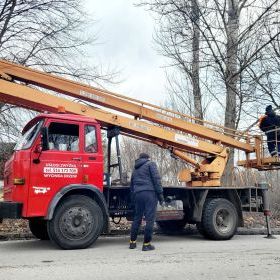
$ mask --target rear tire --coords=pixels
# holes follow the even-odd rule
[[[237,211],[235,207],[229,200],[221,198],[217,198],[213,199],[206,200],[204,207],[202,217],[202,234],[208,238],[214,240],[226,240],[230,239],[235,235],[237,228],[238,220],[238,216]]]
[[[93,244],[102,232],[104,221],[103,213],[99,205],[92,199],[86,196],[80,195],[71,195],[64,200],[56,209],[52,220],[48,221],[48,232],[51,240],[56,244],[63,249],[83,249],[88,247]]]
[[[50,239],[48,234],[47,227],[47,221],[42,219],[35,218],[29,220],[29,226],[30,230],[35,237],[41,240],[48,240]]]

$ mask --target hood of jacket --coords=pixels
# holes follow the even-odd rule
[[[266,112],[266,115],[269,117],[274,117],[276,115],[274,111],[272,110],[273,111]]]
[[[150,160],[146,158],[140,158],[136,160],[135,163],[135,169],[138,169],[139,168],[144,164]]]

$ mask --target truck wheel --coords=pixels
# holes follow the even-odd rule
[[[71,195],[62,202],[55,211],[53,219],[48,222],[48,232],[51,240],[60,247],[64,249],[81,249],[86,248],[93,244],[102,231],[104,222],[103,213],[98,204],[92,199],[86,196],[80,195]]]
[[[158,221],[157,224],[161,230],[162,232],[167,233],[172,233],[180,231],[182,231],[185,227],[187,223],[186,219],[181,219],[183,220],[172,220],[162,221]]]
[[[235,206],[231,202],[226,199],[220,198],[211,199],[206,201],[204,207],[202,217],[202,226],[204,235],[210,239],[215,240],[227,240],[233,237],[236,232],[237,228],[238,215]]]
[[[29,226],[30,230],[35,237],[42,240],[49,240],[49,237],[47,229],[47,222],[46,220],[34,218],[29,220]]]

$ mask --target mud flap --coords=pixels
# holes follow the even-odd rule
[[[21,203],[9,202],[0,202],[0,222],[2,222],[4,218],[5,219],[18,219],[22,218],[22,214],[21,216],[22,210],[22,205]]]

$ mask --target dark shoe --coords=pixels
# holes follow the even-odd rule
[[[129,249],[135,249],[137,247],[136,242],[131,242],[130,240]]]
[[[145,244],[143,244],[142,251],[148,251],[155,250],[155,246],[154,246],[149,243]]]

